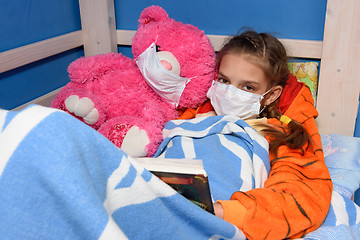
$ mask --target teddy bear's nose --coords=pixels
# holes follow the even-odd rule
[[[173,54],[171,52],[167,51],[160,51],[156,53],[158,57],[161,64],[169,71],[177,75],[180,75],[180,64]]]
[[[168,61],[162,60],[160,61],[163,66],[168,70],[171,71],[172,70],[172,66]]]

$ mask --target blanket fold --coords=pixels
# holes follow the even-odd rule
[[[211,193],[214,201],[221,199],[230,199],[231,194],[236,191],[246,191],[255,188],[261,188],[268,176],[270,168],[268,149],[268,143],[265,138],[258,133],[245,122],[237,117],[231,116],[213,116],[209,117],[201,117],[189,120],[177,120],[169,121],[165,126],[163,132],[164,139],[154,157],[169,158],[194,158],[203,160],[204,168],[208,174]]]

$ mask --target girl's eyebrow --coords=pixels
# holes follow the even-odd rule
[[[226,75],[219,71],[218,74],[219,75],[224,78],[227,79],[229,78],[226,76]]]
[[[241,82],[246,85],[254,85],[258,86],[261,84],[255,81],[249,80],[245,80]],[[229,80],[229,78],[224,74],[220,71],[218,72],[218,76],[219,76],[227,80]]]
[[[253,85],[260,86],[261,84],[255,81],[253,81],[247,80],[249,81],[245,81],[244,84],[249,85]]]

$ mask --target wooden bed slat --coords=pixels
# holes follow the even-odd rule
[[[85,56],[89,56],[99,54],[103,54],[111,52],[117,52],[116,35],[116,26],[114,4],[114,0],[79,0],[81,19],[82,28],[84,41],[84,48]]]
[[[16,68],[41,59],[66,51],[79,46],[83,45],[83,31],[77,31],[52,38],[0,53],[0,73]],[[322,45],[321,41],[296,40],[286,39],[281,39],[293,56],[308,58],[320,58],[319,51],[321,54],[321,49]],[[131,45],[131,40],[136,31],[132,30],[116,30],[117,44],[122,45]],[[227,36],[213,35],[208,35],[208,36],[216,51],[220,49]],[[91,55],[92,50],[89,50],[88,55]],[[104,53],[110,52],[101,50]],[[96,54],[99,54],[98,50]]]
[[[120,45],[124,45],[131,46],[132,42],[132,39],[136,32],[135,30],[117,30],[117,44]]]
[[[70,33],[31,44],[13,49],[0,53],[0,73],[25,65],[29,63],[34,62],[47,57],[63,52],[83,45],[82,35],[82,31],[77,31]]]
[[[283,43],[287,50],[290,57],[301,58],[317,59],[321,59],[323,42],[322,41],[306,40],[285,39],[281,39],[279,40]]]
[[[319,79],[317,107],[319,112],[319,116],[317,120],[320,133],[334,133],[353,136],[356,119],[358,110],[360,85],[359,73],[360,55],[360,0],[328,0],[324,33],[323,48]]]
[[[288,54],[292,57],[306,58],[319,59],[321,58],[322,50],[322,41],[303,40],[285,39],[280,39],[287,49],[288,50]],[[117,30],[117,44],[122,45],[126,45],[130,46],[132,43],[131,41],[136,31],[134,30]],[[211,42],[214,47],[215,51],[220,50],[224,42],[229,37],[225,35],[211,35],[209,34],[207,35]]]
[[[322,46],[322,41],[301,40],[287,39],[280,39],[280,40],[284,45],[288,51],[288,55],[292,57],[320,59],[321,58]],[[219,35],[207,35],[212,43],[216,51],[220,50],[224,42],[228,37],[229,36]]]

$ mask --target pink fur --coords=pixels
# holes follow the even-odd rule
[[[174,55],[180,64],[181,70],[180,76],[191,78],[182,95],[177,109],[154,92],[145,81],[134,60],[119,53],[112,53],[80,58],[69,65],[68,70],[71,81],[63,88],[52,102],[52,106],[66,111],[65,101],[69,96],[74,95],[90,98],[99,113],[99,120],[91,126],[107,137],[120,148],[123,139],[130,127],[135,125],[145,130],[151,142],[146,147],[149,157],[155,152],[162,139],[161,130],[167,121],[177,118],[179,109],[199,107],[206,99],[206,94],[214,78],[215,58],[215,52],[210,42],[203,32],[194,26],[175,21],[169,17],[165,10],[158,6],[150,6],[141,13],[139,20],[139,27],[132,41],[134,59],[154,42],[160,46],[160,51],[169,51]]]

